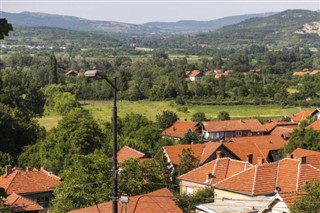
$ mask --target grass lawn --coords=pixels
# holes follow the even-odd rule
[[[289,116],[303,110],[302,108],[298,107],[281,108],[280,106],[274,105],[239,105],[235,106],[213,105],[185,105],[188,109],[187,113],[182,112],[177,109],[182,106],[172,105],[170,101],[160,101],[156,102],[152,101],[124,101],[120,100],[117,102],[118,108],[118,117],[124,117],[128,113],[132,112],[141,114],[145,116],[150,120],[155,121],[156,115],[161,113],[163,111],[168,110],[177,113],[180,119],[186,119],[190,120],[193,114],[197,112],[204,112],[209,119],[215,119],[220,111],[228,111],[232,119],[249,118],[275,118],[285,116]],[[99,122],[111,121],[113,102],[111,101],[82,101],[81,103],[83,108],[91,112],[95,119]],[[38,119],[41,126],[44,126],[48,130],[56,126],[58,122],[62,117],[58,115],[50,115]]]

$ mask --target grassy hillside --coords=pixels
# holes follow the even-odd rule
[[[215,119],[220,111],[228,111],[232,119],[249,118],[273,118],[292,115],[302,110],[300,107],[291,107],[283,109],[281,107],[274,105],[244,105],[240,106],[200,105],[187,105],[188,111],[187,113],[182,112],[177,110],[182,106],[175,106],[169,101],[154,102],[150,101],[118,101],[118,113],[119,117],[123,117],[129,112],[138,113],[144,115],[150,120],[155,121],[156,115],[165,110],[173,111],[178,114],[180,119],[186,119],[190,120],[193,114],[197,112],[204,112],[209,119]],[[95,119],[99,122],[111,121],[112,115],[112,109],[113,101],[86,101],[81,103],[83,108],[91,112]],[[48,130],[57,125],[58,122],[61,118],[61,116],[50,115],[52,116],[45,116],[39,119],[39,123]]]
[[[255,44],[272,46],[275,47],[289,47],[293,45],[308,45],[311,47],[319,47],[319,36],[316,34],[297,34],[296,31],[302,29],[304,24],[314,22],[320,20],[320,13],[306,10],[288,10],[268,17],[252,18],[244,21],[238,24],[227,26],[211,33],[204,33],[194,36],[190,36],[183,39],[171,41],[175,43],[181,43],[185,46],[204,44],[208,46],[222,48],[236,48],[242,46]]]

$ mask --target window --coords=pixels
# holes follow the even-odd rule
[[[248,132],[248,136],[252,136],[252,132]]]
[[[189,187],[186,187],[186,194],[189,195],[193,195],[193,188]]]
[[[238,137],[242,136],[242,131],[236,131],[235,134],[236,137]]]

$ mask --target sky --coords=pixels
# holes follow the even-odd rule
[[[278,12],[290,9],[320,10],[320,0],[201,0],[197,1],[193,0],[107,0],[0,0],[0,11],[17,13],[25,11],[74,16],[87,19],[94,20],[115,21],[136,24],[141,24],[154,21],[169,22],[174,22],[182,20],[196,20],[205,21],[212,20],[229,16],[238,15],[269,12]]]

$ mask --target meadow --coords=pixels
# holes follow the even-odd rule
[[[231,119],[260,118],[269,119],[276,118],[280,118],[284,116],[290,116],[293,114],[303,110],[301,107],[292,107],[282,108],[277,105],[236,105],[232,106],[218,105],[186,105],[184,106],[176,105],[171,101],[127,101],[119,100],[117,103],[118,116],[123,117],[130,112],[142,114],[150,120],[155,121],[156,119],[156,115],[166,110],[175,112],[181,120],[185,119],[190,120],[193,114],[197,112],[204,112],[207,118],[211,120],[216,119],[219,112],[226,111],[230,114]],[[109,121],[112,119],[112,113],[113,101],[82,101],[81,104],[84,109],[88,110],[99,123]],[[58,122],[62,117],[58,115],[50,115],[39,118],[39,123],[48,130],[56,126]]]

